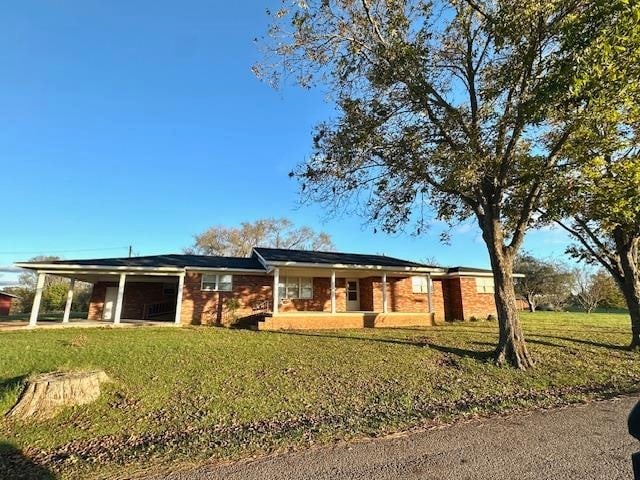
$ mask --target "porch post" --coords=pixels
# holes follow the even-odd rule
[[[39,312],[41,301],[45,280],[45,273],[38,272],[35,294],[31,311],[29,323],[29,326],[36,327]]]
[[[273,274],[274,272],[273,283],[273,299],[272,314],[278,314],[279,298],[279,268],[275,268]]]
[[[382,278],[382,295],[383,313],[387,313],[388,312],[387,299],[387,273],[383,271]]]
[[[181,325],[181,311],[184,285],[185,273],[179,275],[178,280],[177,295],[176,306],[175,321],[174,319],[176,325]]]
[[[432,288],[431,275],[428,273],[426,276],[428,298],[427,296],[428,304],[428,312],[431,313],[433,312],[432,303]]]
[[[123,300],[126,278],[126,273],[121,273],[120,275],[117,295],[115,312],[114,317],[114,324],[120,324],[123,304]]]
[[[331,284],[330,288],[331,292],[331,313],[334,314],[336,313],[336,271],[332,269],[331,276]]]
[[[76,279],[72,278],[70,282],[67,294],[67,298],[64,313],[62,323],[69,323],[70,315],[72,304],[74,294],[74,290]]]

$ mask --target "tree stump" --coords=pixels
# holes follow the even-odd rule
[[[28,381],[17,403],[6,415],[23,419],[31,418],[44,419],[53,417],[63,407],[87,404],[96,400],[100,394],[100,384],[109,380],[105,372],[101,370],[74,372],[55,372],[39,375]]]

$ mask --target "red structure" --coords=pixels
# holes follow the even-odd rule
[[[12,301],[16,296],[0,291],[0,316],[8,316],[11,308]]]

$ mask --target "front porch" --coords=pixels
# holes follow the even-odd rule
[[[435,317],[433,313],[425,312],[406,313],[402,312],[361,312],[303,312],[273,313],[265,314],[257,322],[257,329],[266,331],[273,330],[308,330],[331,329],[386,328],[397,327],[421,327],[434,325]]]

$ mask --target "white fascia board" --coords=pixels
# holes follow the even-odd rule
[[[270,267],[267,261],[256,251],[255,247],[253,248],[252,249],[252,255],[254,255],[255,254],[262,265],[264,266],[267,271],[270,271]]]
[[[267,271],[264,269],[244,269],[240,268],[218,267],[186,267],[186,270],[192,272],[218,272],[241,273],[246,273],[267,274]]]
[[[145,267],[123,266],[71,265],[73,264],[52,264],[14,263],[18,267],[31,270],[44,271],[44,270],[66,272],[64,271],[103,272],[133,273],[142,272],[173,272],[177,273],[184,272],[186,268],[180,267]]]
[[[410,267],[388,266],[366,265],[338,264],[312,263],[285,261],[268,262],[268,266],[272,268],[277,267],[294,267],[309,268],[328,269],[351,270],[371,270],[393,272],[420,272],[427,273],[444,271],[444,269],[427,267]]]
[[[493,272],[454,272],[452,273],[446,273],[442,275],[438,275],[438,277],[448,278],[469,277],[493,277]],[[512,275],[515,278],[523,278],[526,276],[523,274],[516,273]]]

